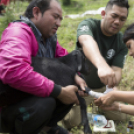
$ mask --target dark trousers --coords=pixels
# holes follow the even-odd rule
[[[41,98],[42,97],[37,97],[33,96],[35,97],[30,97],[24,100],[13,105],[11,105],[2,109],[1,114],[1,126],[2,132],[10,132],[16,134],[36,134],[45,126],[47,126],[51,127],[56,126],[58,121],[62,120],[64,117],[70,110],[72,106],[73,105],[65,105],[58,100],[51,97]]]

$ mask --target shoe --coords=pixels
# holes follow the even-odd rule
[[[63,128],[59,126],[54,126],[56,127],[52,127],[47,133],[48,134],[72,134],[70,132]]]

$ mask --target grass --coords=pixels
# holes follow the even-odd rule
[[[64,18],[62,22],[61,26],[57,32],[58,38],[59,43],[70,52],[75,49],[76,39],[76,32],[78,24],[83,20],[87,18],[92,18],[101,19],[101,16],[99,15],[88,15],[82,18],[72,19],[65,17],[66,16],[70,14],[81,14],[88,10],[96,10],[100,8],[105,6],[108,0],[71,0],[71,5],[69,6],[64,6],[62,5],[63,10],[63,14]],[[7,26],[10,21],[17,19],[19,19],[19,15],[23,14],[28,4],[28,2],[22,2],[18,1],[15,3],[16,4],[12,3],[6,8],[6,12],[5,16],[1,17],[0,18],[0,34],[1,36],[2,32]],[[120,91],[121,90],[128,91],[133,91],[134,89],[134,74],[133,69],[134,65],[134,61],[131,57],[127,56],[125,64],[123,69],[122,76],[122,80],[119,86]],[[129,2],[131,6],[129,11],[129,15],[127,21],[125,25],[122,29],[122,33],[123,32],[127,25],[133,22],[134,22],[134,0],[129,0]],[[120,122],[116,123],[116,128],[117,132],[114,134],[126,134],[126,128],[128,121],[124,122]],[[74,134],[83,134],[82,128],[78,128],[76,127],[71,130],[71,132]],[[128,120],[134,120],[133,117],[134,116],[129,116]],[[89,106],[88,111],[91,111],[91,109]],[[133,134],[134,132],[131,132],[131,134]],[[61,2],[62,4],[62,0],[60,0]],[[106,134],[108,133],[104,133],[102,134]]]

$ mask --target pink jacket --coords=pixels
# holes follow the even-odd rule
[[[31,56],[35,56],[37,53],[38,49],[38,45],[35,37],[31,29],[27,24],[23,23],[10,23],[3,33],[2,36],[0,44],[0,79],[4,82],[2,83],[8,84],[13,87],[19,90],[41,97],[46,97],[50,95],[50,94],[53,90],[54,86],[54,82],[51,80],[34,71],[33,72],[33,67],[31,65]],[[57,41],[56,53],[55,57],[60,57],[65,55],[68,54],[67,50],[66,50],[60,46],[58,42]]]

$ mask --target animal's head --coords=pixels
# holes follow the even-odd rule
[[[86,75],[87,74],[89,74],[90,70],[89,64],[87,63],[86,58],[83,52],[81,51],[83,50],[75,50],[73,51],[67,55],[59,58],[57,59],[59,60],[63,63],[70,67],[71,69],[77,72],[78,72],[82,73]]]
[[[84,74],[85,74],[85,75],[90,73],[90,68],[88,62],[87,64],[87,59],[84,54],[82,50],[77,50],[73,51],[76,52],[77,58],[78,68],[78,72],[80,72]]]

